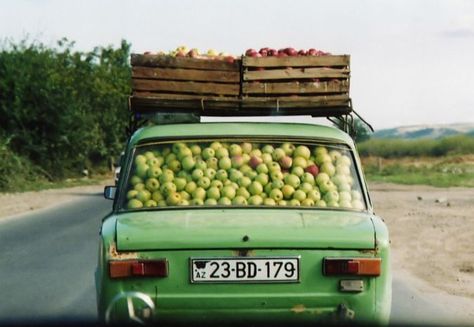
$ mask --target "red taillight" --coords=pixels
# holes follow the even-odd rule
[[[109,261],[109,276],[112,278],[135,277],[168,277],[168,261],[165,259],[161,259],[159,260],[131,260]]]
[[[348,275],[371,276],[379,276],[381,273],[381,259],[379,258],[324,258],[323,265],[323,275]]]

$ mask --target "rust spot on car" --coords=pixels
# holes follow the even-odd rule
[[[294,305],[291,309],[291,311],[297,314],[302,313],[306,311],[306,307],[302,304],[296,304],[298,305]]]
[[[134,252],[118,252],[116,246],[115,242],[111,242],[109,246],[108,253],[110,258],[115,259],[134,259],[138,258],[138,253]]]
[[[241,249],[237,250],[233,250],[232,252],[234,256],[241,257],[250,257],[255,256],[255,251],[253,250],[244,249]]]

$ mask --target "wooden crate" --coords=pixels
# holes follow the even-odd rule
[[[161,101],[167,105],[176,102],[173,106],[185,106],[196,101],[210,101],[216,99],[233,101],[239,98],[240,92],[240,60],[229,62],[223,60],[203,59],[184,57],[175,57],[164,55],[148,55],[132,54],[131,58],[132,72],[132,98],[134,103],[140,104],[142,99],[144,104],[154,103],[159,106]]]
[[[326,56],[269,57],[243,57],[242,107],[260,107],[264,108],[277,106],[279,108],[348,107],[349,103],[350,61],[350,55],[330,55]]]

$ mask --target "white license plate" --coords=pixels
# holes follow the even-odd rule
[[[191,258],[191,283],[210,283],[214,282],[221,283],[232,282],[230,283],[243,282],[299,282],[299,257],[273,257],[251,258],[237,257],[235,258]]]

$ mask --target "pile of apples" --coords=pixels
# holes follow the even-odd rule
[[[219,52],[214,49],[210,49],[206,52],[202,53],[196,48],[189,49],[187,46],[180,46],[173,50],[172,50],[167,53],[163,51],[159,51],[156,55],[168,55],[174,57],[187,57],[200,59],[213,60],[223,60],[227,61],[232,62],[237,58],[231,54],[223,52]],[[144,52],[145,56],[146,55],[154,54],[151,52]]]
[[[275,57],[298,56],[323,56],[330,55],[330,53],[319,50],[312,48],[307,50],[301,49],[299,51],[292,47],[282,48],[278,50],[272,48],[264,47],[258,51],[254,49],[247,49],[244,55],[251,57]]]
[[[361,193],[357,189],[351,174],[351,158],[342,151],[321,146],[296,145],[288,142],[278,144],[232,143],[215,141],[207,144],[191,144],[180,142],[165,146],[136,155],[126,197],[126,207],[132,209],[145,207],[234,205],[239,206],[251,205],[280,206],[330,207],[351,208],[361,210],[364,206]]]

